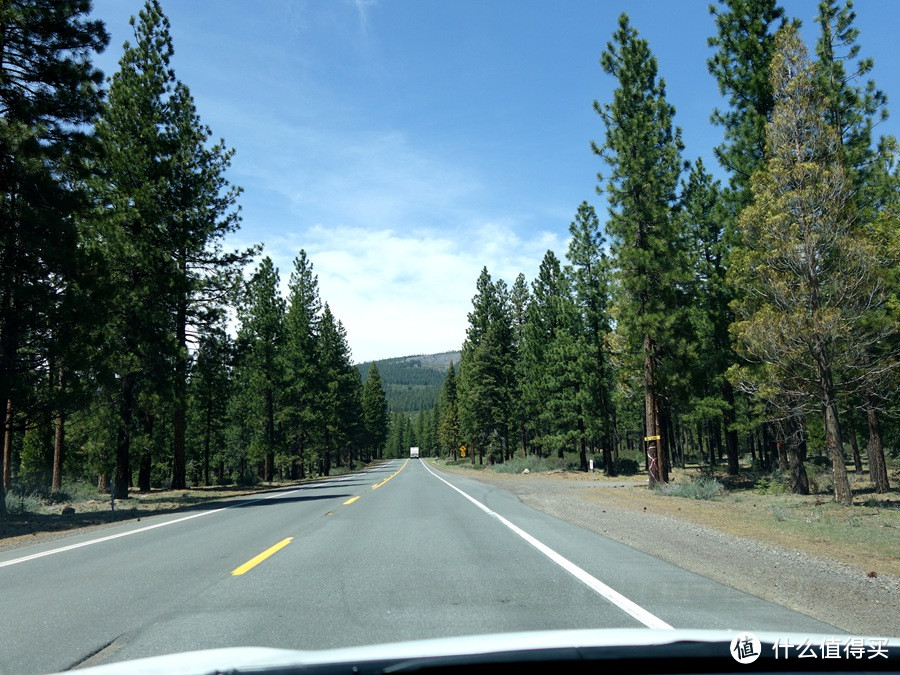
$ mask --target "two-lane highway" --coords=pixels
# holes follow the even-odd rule
[[[191,512],[172,514],[0,554],[0,673],[48,672],[72,667],[204,648],[251,645],[300,649],[337,647],[431,637],[559,628],[658,627],[791,631],[839,634],[835,628],[739,592],[532,509],[504,490],[437,470],[422,460],[392,460],[369,470]]]

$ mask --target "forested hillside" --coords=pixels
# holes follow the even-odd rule
[[[437,401],[447,368],[451,362],[459,363],[460,352],[446,352],[441,354],[408,356],[381,360],[377,361],[378,370],[385,390],[388,407],[391,412],[414,413],[432,408]],[[363,377],[368,372],[371,362],[366,362],[356,365]]]

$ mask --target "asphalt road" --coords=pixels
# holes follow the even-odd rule
[[[423,460],[392,460],[376,469],[192,511],[166,515],[0,554],[0,674],[40,673],[173,652],[228,646],[257,646],[316,649],[435,637],[558,628],[659,627],[786,631],[840,635],[839,629],[722,585],[523,505],[515,496],[499,488],[435,470]]]

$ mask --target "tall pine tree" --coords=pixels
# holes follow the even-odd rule
[[[276,450],[280,449],[280,426],[277,419],[279,407],[280,393],[283,389],[284,373],[282,356],[285,338],[285,302],[279,294],[279,275],[271,259],[266,255],[246,285],[246,300],[239,309],[240,329],[238,335],[239,348],[243,350],[242,369],[247,388],[246,396],[242,396],[248,409],[234,412],[250,422],[250,458],[262,463],[261,477],[266,481],[273,481]]]
[[[369,369],[362,393],[362,404],[364,416],[366,459],[378,459],[382,457],[388,434],[388,411],[384,387],[376,364],[374,361]]]
[[[586,201],[578,207],[575,220],[570,224],[569,230],[571,237],[567,254],[569,282],[575,305],[577,349],[575,355],[575,363],[581,385],[578,390],[577,403],[581,411],[580,424],[587,424],[587,435],[599,441],[602,449],[604,468],[608,475],[614,475],[612,456],[612,425],[611,370],[608,339],[612,329],[608,308],[609,298],[609,261],[604,250],[604,240],[595,211]],[[582,470],[588,470],[583,444],[581,458]]]
[[[866,328],[865,317],[885,301],[875,273],[879,263],[871,245],[855,231],[851,181],[844,170],[838,134],[827,122],[825,103],[815,84],[815,71],[795,27],[789,25],[779,30],[770,79],[776,102],[771,123],[767,126],[766,167],[752,178],[754,203],[742,213],[740,223],[744,246],[735,253],[733,280],[745,291],[745,299],[736,305],[742,319],[733,327],[745,354],[764,363],[767,389],[779,391],[792,405],[805,405],[808,413],[824,412],[825,438],[832,464],[835,500],[846,505],[853,502],[845,466],[837,403],[838,390],[853,386],[855,365],[868,347],[883,336]]]
[[[102,52],[110,39],[101,22],[88,20],[91,4],[89,0],[60,3],[53,0],[15,0],[0,5],[0,149],[0,295],[0,406],[3,418],[0,446],[3,450],[0,490],[0,514],[5,510],[4,488],[9,482],[14,414],[36,406],[25,374],[46,368],[50,341],[62,336],[50,326],[65,289],[79,278],[79,238],[76,223],[88,205],[84,191],[85,159],[93,152],[86,128],[98,112],[102,74],[91,63],[92,54]],[[46,415],[53,406],[44,404]]]
[[[619,20],[619,27],[600,58],[603,70],[618,81],[611,104],[593,104],[607,130],[603,146],[593,145],[594,151],[602,157],[611,170],[605,184],[597,190],[608,195],[610,217],[606,228],[612,239],[611,250],[622,295],[617,324],[628,337],[631,348],[640,351],[643,356],[645,434],[650,462],[650,485],[668,480],[661,420],[661,403],[658,372],[661,358],[673,340],[673,327],[678,318],[678,289],[685,281],[679,258],[683,241],[674,212],[683,145],[680,130],[673,126],[674,108],[666,102],[665,82],[657,76],[657,64],[646,41],[640,38],[624,13]]]
[[[321,411],[319,393],[321,386],[317,350],[317,344],[322,307],[318,289],[318,279],[304,249],[295,259],[289,283],[287,316],[285,322],[285,343],[284,352],[285,382],[281,397],[280,415],[291,456],[296,464],[297,477],[302,477],[305,473],[311,449],[315,442],[315,433],[321,426]]]

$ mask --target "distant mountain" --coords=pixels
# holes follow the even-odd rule
[[[460,351],[428,355],[417,355],[400,357],[376,361],[379,373],[383,382],[389,409],[396,412],[415,412],[432,408],[439,397],[444,378],[450,363],[459,364]],[[363,379],[367,377],[371,362],[365,362],[356,365]]]

